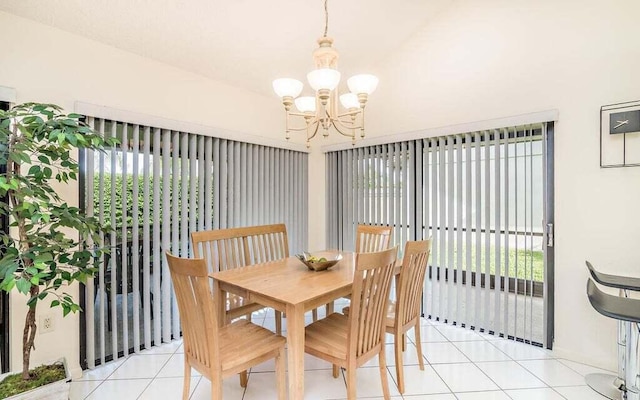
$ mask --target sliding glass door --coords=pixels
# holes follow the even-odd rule
[[[89,152],[85,155],[84,196],[86,210],[114,229],[94,245],[108,248],[111,252],[104,259],[98,274],[85,288],[85,360],[88,368],[180,337],[179,317],[164,252],[169,251],[178,256],[192,257],[190,233],[194,231],[276,223],[286,223],[291,253],[303,251],[307,242],[307,154],[295,151],[104,119],[88,118],[88,123],[105,136],[118,138],[121,144],[105,152]]]
[[[394,226],[393,242],[402,248],[407,240],[431,239],[430,267],[424,294],[424,315],[440,321],[550,347],[552,342],[552,245],[548,232],[552,227],[552,163],[548,163],[552,148],[553,123],[546,123],[452,135],[331,152],[327,156],[329,247],[352,249],[356,224],[377,224]]]

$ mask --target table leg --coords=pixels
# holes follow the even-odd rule
[[[304,309],[301,305],[287,305],[286,311],[287,315],[287,345],[288,359],[289,381],[289,396],[290,400],[302,400],[304,397],[304,344],[305,340]]]
[[[218,326],[221,327],[226,324],[226,305],[225,307],[226,292],[220,288],[220,283],[217,279],[213,279],[214,306],[216,308],[216,312],[218,321]]]

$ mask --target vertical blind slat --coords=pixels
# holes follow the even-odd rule
[[[510,240],[511,236],[510,232],[509,213],[509,192],[510,173],[509,144],[509,130],[505,128],[504,133],[504,196],[504,225],[506,233],[505,236],[505,255],[504,275],[504,283],[505,287],[504,292],[504,308],[503,312],[504,318],[504,329],[505,337],[509,337],[509,315],[510,271]]]
[[[500,154],[501,147],[500,134],[499,130],[494,130],[494,139],[493,143],[494,149],[494,214],[495,244],[494,242],[495,253],[494,292],[493,296],[495,300],[494,320],[494,324],[493,328],[496,333],[502,332],[501,315],[500,309],[501,303],[501,298],[500,293],[502,272],[501,265],[502,256],[501,247],[502,236],[501,231],[501,193],[500,191],[501,187],[500,183],[501,179],[501,166],[502,158]]]
[[[86,297],[85,316],[84,314],[87,336],[86,344],[87,348],[87,360],[89,369],[95,367],[95,318],[94,314],[95,306],[94,300],[95,298],[95,278],[91,277],[84,286]],[[85,180],[86,202],[85,213],[90,216],[95,216],[94,203],[94,182],[93,178],[94,172],[94,162],[95,152],[89,149],[86,153],[86,170],[88,179]],[[92,250],[97,245],[102,245],[99,243],[94,243],[92,237],[87,237],[87,249]],[[95,122],[94,118],[89,117],[86,124],[95,130]]]
[[[456,230],[456,241],[455,245],[456,253],[456,280],[455,284],[456,298],[456,323],[461,324],[463,320],[462,313],[462,307],[463,279],[462,275],[463,267],[463,242],[462,238],[463,230],[463,176],[462,147],[462,135],[455,135],[455,154],[456,176],[456,222],[455,226]]]
[[[128,238],[127,211],[127,196],[125,195],[128,191],[127,184],[127,159],[126,155],[128,150],[128,124],[124,122],[122,130],[121,145],[122,167],[122,174],[123,178],[121,182],[121,190],[122,195],[121,204],[122,225],[121,232],[121,256],[121,264],[122,288],[128,288],[129,253]],[[129,320],[128,303],[128,296],[122,296],[122,339],[124,344],[123,351],[125,358],[128,354],[129,347],[128,324]]]
[[[140,351],[140,312],[141,306],[140,301],[141,297],[140,288],[140,268],[139,235],[139,219],[138,215],[139,203],[139,178],[138,174],[139,162],[140,127],[136,124],[133,128],[132,147],[132,247],[132,278],[133,292],[133,348],[136,353]]]

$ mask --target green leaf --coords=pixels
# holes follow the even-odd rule
[[[21,278],[15,282],[17,288],[19,292],[25,294],[29,293],[29,291],[32,285],[31,284],[28,280]]]
[[[53,300],[50,305],[50,308],[52,308],[60,305],[60,301],[58,300]]]

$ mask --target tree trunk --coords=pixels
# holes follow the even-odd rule
[[[36,303],[30,307],[26,316],[23,334],[23,363],[22,380],[29,380],[31,377],[29,373],[29,367],[31,350],[35,349],[34,344],[37,327],[35,321],[36,307]],[[35,285],[30,288],[30,295],[32,298],[38,295],[40,291],[39,286]]]

